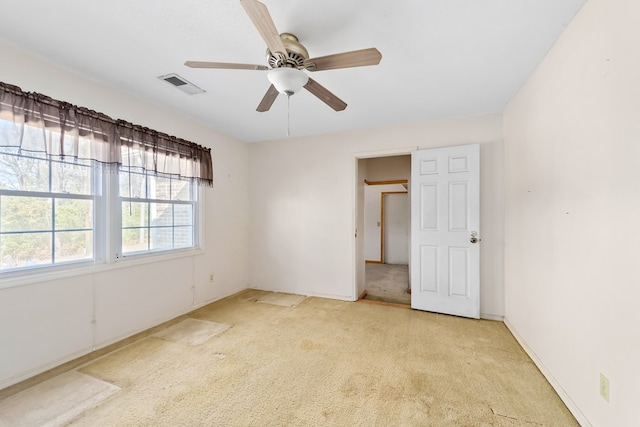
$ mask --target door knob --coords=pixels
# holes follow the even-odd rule
[[[477,243],[482,240],[478,237],[478,236],[477,232],[473,231],[470,236],[470,242],[473,244]]]

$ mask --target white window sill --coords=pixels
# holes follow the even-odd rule
[[[94,274],[124,268],[128,268],[147,264],[151,264],[176,259],[200,255],[204,253],[203,248],[189,248],[186,249],[160,253],[139,255],[121,258],[114,262],[94,264],[90,262],[71,265],[46,267],[46,268],[30,271],[19,271],[11,273],[0,273],[0,290],[14,287],[34,284],[71,277]],[[9,277],[3,277],[4,274]]]

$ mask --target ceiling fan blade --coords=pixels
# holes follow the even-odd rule
[[[263,98],[255,111],[261,112],[265,112],[269,110],[279,94],[278,90],[276,89],[274,85],[271,85],[265,94]]]
[[[336,111],[340,111],[344,110],[347,106],[347,104],[314,80],[309,77],[308,83],[303,87],[329,106]]]
[[[278,52],[286,55],[286,50],[278,32],[266,6],[262,3],[256,0],[239,0],[242,5],[260,34],[266,43],[269,50],[274,54]]]
[[[313,63],[316,67],[310,67],[308,71],[318,71],[343,68],[356,67],[362,66],[377,65],[380,61],[382,57],[381,53],[375,48],[369,48],[367,49],[357,50],[315,58],[312,58],[305,62]]]
[[[216,62],[190,61],[186,61],[184,65],[193,68],[199,68],[222,69],[235,69],[258,70],[266,70],[270,69],[267,66],[251,64],[226,63]]]

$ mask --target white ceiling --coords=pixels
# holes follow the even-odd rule
[[[291,97],[291,136],[313,135],[449,117],[457,117],[500,112],[524,82],[586,0],[264,0],[278,30],[295,34],[314,57],[370,47],[377,47],[384,57],[378,66],[316,72],[311,77],[349,104],[345,111],[335,112],[305,90]],[[250,142],[284,138],[287,126],[287,98],[280,95],[268,113],[254,111],[269,85],[265,71],[189,69],[183,65],[185,60],[195,60],[265,64],[265,44],[238,0],[111,0],[102,2],[82,0],[0,0],[0,8],[4,17],[0,30],[1,40],[64,67],[195,119],[237,139]],[[198,95],[187,95],[155,77],[175,72],[208,92]]]

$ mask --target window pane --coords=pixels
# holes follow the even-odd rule
[[[180,204],[175,204],[174,207],[174,223],[176,226],[187,225],[192,225],[192,205]]]
[[[36,191],[45,192],[49,191],[49,162],[46,160],[27,157],[21,157],[16,155],[0,154],[0,188],[5,189],[27,191]]]
[[[147,151],[136,146],[131,146],[123,144],[121,148],[122,164],[124,168],[133,168],[138,171],[143,169],[145,165],[154,163],[153,158],[153,153]]]
[[[171,181],[168,177],[149,175],[148,178],[149,187],[148,192],[149,195],[148,198],[155,199],[166,200],[170,200],[170,193]]]
[[[172,179],[171,198],[173,200],[190,201],[192,200],[191,196],[192,192],[191,189],[192,185],[190,180],[180,180],[174,179],[173,181]]]
[[[90,161],[81,159],[88,159],[92,157],[91,153],[96,151],[95,146],[101,143],[98,139],[89,139],[82,137],[77,137],[73,133],[65,132],[63,141],[64,151],[68,156],[75,156],[79,158],[78,163],[89,165]],[[56,145],[59,144],[60,138],[60,132],[51,129],[48,133],[48,138],[52,141],[54,141]],[[75,158],[72,162],[67,163],[75,163]],[[91,149],[93,145],[94,150]]]
[[[148,251],[148,228],[133,228],[131,229],[126,229],[122,230],[122,250],[124,254],[133,252],[144,251]]]
[[[56,232],[55,239],[55,259],[56,263],[63,262],[87,259],[92,259],[93,255],[93,231],[72,231],[70,232]]]
[[[124,201],[126,202],[122,202],[122,227],[144,227],[148,225],[148,203],[132,202],[128,202]]]
[[[146,198],[146,179],[144,174],[122,171],[119,173],[120,195],[121,197],[142,198]]]
[[[45,156],[45,153],[49,151],[49,144],[52,140],[52,136],[50,132],[44,131],[38,126],[25,125],[25,126],[21,128],[22,134],[21,148],[27,156],[35,153],[35,157]]]
[[[172,227],[152,227],[151,230],[151,250],[168,249],[173,247]]]
[[[189,247],[193,246],[193,228],[190,226],[184,226],[180,227],[174,227],[174,245],[176,248]]]
[[[163,203],[150,203],[150,208],[151,226],[173,226],[173,220],[172,205]]]
[[[93,223],[92,213],[93,209],[93,202],[89,200],[59,199],[55,199],[55,230],[86,229],[92,229]]]
[[[25,231],[48,230],[52,230],[52,199],[48,198],[44,198],[13,196],[2,196],[0,199],[0,231],[4,232],[11,231]]]
[[[119,187],[119,196],[122,197],[130,197],[130,189],[129,185],[130,181],[129,173],[125,172],[121,170],[119,173],[118,177]]]
[[[77,164],[61,162],[52,162],[52,192],[75,194],[91,194],[91,168],[87,166],[77,165]]]
[[[51,233],[23,233],[21,234],[0,235],[0,257],[2,264],[2,269],[25,267],[52,263],[51,254]]]
[[[19,141],[22,132],[21,130],[22,126],[18,125],[6,120],[0,120],[0,146],[2,146],[4,151],[9,150],[18,152],[16,141]]]

